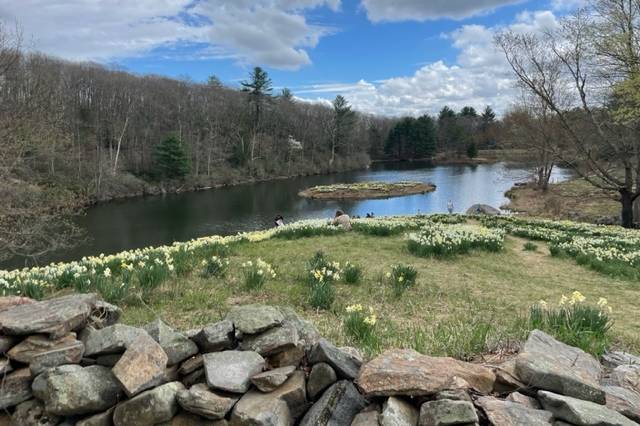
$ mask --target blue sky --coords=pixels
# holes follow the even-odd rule
[[[468,104],[480,109],[487,104],[503,112],[517,94],[504,60],[492,43],[493,34],[502,29],[535,32],[557,24],[557,20],[581,0],[201,0],[0,0],[0,18],[8,22],[16,21],[21,25],[29,48],[73,60],[88,60],[118,66],[139,74],[157,74],[203,81],[210,75],[217,75],[226,85],[237,86],[255,64],[268,69],[276,88],[289,87],[300,100],[325,102],[341,92],[358,110],[389,115],[415,115],[435,112],[446,104],[456,108]]]

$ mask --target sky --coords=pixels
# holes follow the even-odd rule
[[[514,79],[502,55],[493,44],[494,33],[507,29],[522,32],[539,32],[558,25],[558,19],[580,5],[582,0],[0,0],[0,21],[21,26],[26,48],[70,60],[96,62],[140,74],[156,74],[204,82],[211,74],[216,76],[226,85],[237,88],[255,65],[268,70],[276,92],[287,86],[300,101],[328,102],[340,93],[360,112],[392,116],[435,114],[445,105],[458,109],[468,104],[480,110],[489,105],[499,113],[504,112],[519,97]]]

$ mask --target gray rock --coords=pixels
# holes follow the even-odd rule
[[[79,342],[76,338],[75,333],[71,333],[56,339],[51,339],[45,335],[33,335],[28,337],[8,351],[7,355],[11,360],[26,364],[31,363],[34,357],[42,353],[48,352],[53,350],[60,349],[64,350],[68,348],[72,352],[76,352]]]
[[[284,319],[284,315],[275,307],[263,305],[245,305],[232,308],[225,318],[233,323],[236,330],[236,334],[258,334],[282,323]]]
[[[352,421],[351,426],[380,426],[380,414],[376,411],[364,411],[357,414]]]
[[[96,355],[107,354],[122,353],[135,340],[139,337],[148,335],[145,330],[121,324],[116,324],[99,330],[93,329],[88,329],[81,335],[85,348],[85,356],[91,357]]]
[[[292,324],[296,329],[300,340],[306,350],[310,350],[312,346],[320,340],[321,336],[319,332],[312,322],[304,319],[300,316],[290,307],[280,307],[278,308],[283,315],[286,321]]]
[[[296,328],[291,324],[287,322],[283,322],[280,326],[272,328],[260,334],[254,335],[245,335],[239,346],[239,350],[248,350],[256,352],[263,356],[269,356],[288,349],[294,348],[298,343],[298,334]]]
[[[627,388],[636,392],[640,392],[640,365],[620,365],[611,371],[610,375],[605,381],[606,384],[616,386]]]
[[[272,397],[280,399],[286,403],[293,418],[298,419],[307,410],[308,406],[306,394],[305,375],[303,371],[295,371],[289,378],[288,380],[276,389],[268,394]]]
[[[420,426],[441,426],[467,424],[472,424],[478,422],[478,418],[474,406],[470,402],[464,401],[443,400],[430,401],[423,404],[420,409],[419,422]]]
[[[569,346],[538,330],[534,330],[530,334],[523,351],[517,356],[515,370],[518,377],[523,383],[533,387],[603,404],[605,403],[605,396],[599,384],[602,369],[597,360],[580,349]]]
[[[239,398],[235,397],[222,396],[210,391],[205,384],[198,384],[193,386],[188,390],[182,390],[177,393],[177,400],[179,404],[184,410],[208,419],[213,420],[223,419],[236,403]]]
[[[144,392],[118,405],[115,409],[113,417],[114,426],[151,426],[160,423],[170,421],[176,414],[179,407],[177,401],[176,396],[179,391],[184,390],[184,386],[178,382],[171,382]]]
[[[101,355],[96,358],[95,363],[95,364],[110,367],[112,367],[116,365],[120,359],[122,355],[122,353],[118,353],[120,354],[113,354]]]
[[[83,419],[77,422],[75,426],[113,426],[113,415],[115,408],[114,406],[108,410]]]
[[[538,397],[544,409],[553,413],[555,418],[566,422],[580,426],[632,426],[637,424],[621,414],[602,405],[589,401],[582,400],[567,396],[560,395],[546,391],[538,391]]]
[[[276,368],[287,366],[294,366],[296,367],[300,365],[305,356],[305,350],[303,345],[300,342],[296,347],[288,349],[268,357],[268,364],[273,367]]]
[[[606,406],[609,408],[614,410],[635,421],[640,423],[640,393],[631,390],[626,388],[614,386],[604,386],[603,389],[606,395]]]
[[[167,422],[159,423],[158,426],[228,426],[228,422],[225,420],[208,420],[190,413],[182,412],[177,415]]]
[[[616,351],[605,353],[602,357],[602,363],[605,367],[613,369],[621,365],[640,365],[640,357],[635,355],[624,352]]]
[[[271,395],[252,390],[244,395],[238,402],[233,409],[230,421],[230,425],[235,426],[289,426],[293,425],[293,419],[286,403],[281,399],[272,397]]]
[[[265,362],[263,358],[257,353],[249,351],[232,351],[227,351],[210,353],[203,355],[204,367],[208,385],[212,388],[235,393],[245,393],[249,389],[250,383],[250,378],[263,370]]]
[[[31,384],[33,379],[29,368],[22,368],[10,373],[2,378],[2,386],[0,386],[0,409],[5,409],[23,402],[31,398],[32,394]]]
[[[13,425],[28,426],[56,426],[62,421],[58,416],[47,413],[44,408],[44,404],[40,401],[35,399],[31,399],[20,404],[16,407],[11,419]]]
[[[438,392],[435,396],[437,400],[443,399],[463,401],[473,402],[472,401],[468,391],[464,388],[460,389],[448,389]]]
[[[7,335],[17,335],[48,334],[53,338],[61,337],[84,326],[97,300],[97,296],[93,294],[74,294],[40,302],[17,305],[0,312],[0,333]]]
[[[342,346],[337,348],[340,350],[346,353],[359,362],[362,363],[364,362],[364,357],[363,357],[361,352],[357,348],[350,346]]]
[[[518,403],[523,405],[526,407],[533,409],[541,409],[541,406],[537,399],[530,397],[519,392],[513,392],[507,396],[506,400],[512,402]]]
[[[102,300],[98,300],[90,314],[88,325],[96,329],[100,329],[117,323],[122,315],[122,310],[118,307]]]
[[[112,370],[113,374],[121,385],[128,397],[130,397],[164,382],[167,363],[167,356],[160,345],[148,335],[141,335],[130,344],[125,352],[120,358]]]
[[[47,369],[67,364],[78,364],[81,362],[84,350],[84,345],[79,340],[64,347],[51,350],[46,352],[42,352],[35,355],[32,358],[29,366],[33,375],[35,376],[43,372]]]
[[[337,376],[333,368],[328,364],[323,362],[314,365],[311,370],[307,384],[307,392],[311,400],[315,400],[323,391],[337,381]]]
[[[357,414],[367,405],[365,398],[361,395],[350,381],[343,380],[336,383],[326,390],[322,397],[313,405],[300,422],[300,426],[322,426],[329,425],[334,426],[349,425]]]
[[[187,375],[203,367],[204,363],[203,362],[203,358],[201,354],[198,354],[184,361],[180,366],[178,373],[181,375]]]
[[[0,358],[0,376],[3,376],[13,371],[13,367],[12,367],[10,362],[7,358],[1,357]]]
[[[234,326],[232,322],[228,320],[224,320],[207,326],[194,335],[192,339],[198,346],[202,352],[215,352],[234,348],[235,344],[234,333]]]
[[[18,341],[16,337],[12,336],[0,335],[0,353],[4,354],[12,348],[17,342]]]
[[[321,339],[313,348],[309,356],[309,363],[314,364],[324,362],[332,366],[339,377],[353,380],[358,374],[362,363],[351,355],[342,351],[325,339]]]
[[[475,214],[484,215],[499,215],[501,214],[500,210],[486,204],[474,204],[467,209],[466,214],[471,215],[477,215]]]
[[[194,342],[178,332],[176,332],[159,319],[157,319],[145,327],[145,331],[162,347],[168,358],[167,365],[174,365],[198,353],[198,346]]]
[[[50,369],[38,376],[32,384],[33,394],[44,402],[47,412],[62,416],[70,416],[90,414],[106,410],[116,404],[122,397],[122,392],[116,379],[107,367],[99,366],[82,367],[78,365],[65,365]]]
[[[481,397],[476,400],[476,404],[482,408],[491,424],[505,426],[543,426],[553,424],[553,416],[550,412],[543,410],[531,408],[525,405],[515,402],[509,401],[505,401],[490,397]]]
[[[270,392],[274,390],[284,383],[293,373],[295,371],[295,367],[291,366],[287,366],[267,371],[256,375],[251,378],[251,382],[262,392]]]
[[[419,412],[415,407],[403,400],[395,397],[389,397],[383,405],[383,409],[380,421],[380,426],[417,426],[419,417]]]
[[[183,377],[181,381],[185,386],[189,387],[195,384],[200,383],[205,383],[206,381],[205,371],[203,367],[199,369],[194,371]]]

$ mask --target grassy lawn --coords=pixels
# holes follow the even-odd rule
[[[305,317],[313,321],[323,335],[339,344],[359,346],[345,335],[342,324],[346,306],[357,303],[373,307],[378,317],[375,343],[365,348],[367,352],[374,353],[389,347],[411,347],[425,353],[469,358],[488,351],[510,351],[509,343],[523,338],[528,330],[523,319],[531,305],[542,299],[554,305],[562,295],[579,289],[593,304],[601,297],[606,297],[613,309],[614,327],[614,346],[640,352],[640,323],[637,304],[640,293],[640,283],[610,277],[578,265],[571,259],[550,256],[545,243],[536,242],[537,251],[522,250],[526,240],[508,236],[504,252],[494,253],[478,251],[448,259],[419,258],[408,253],[406,240],[401,236],[377,237],[352,232],[333,236],[304,238],[295,240],[273,239],[253,243],[243,242],[233,246],[227,278],[202,278],[197,270],[188,276],[170,279],[151,295],[147,303],[131,301],[124,306],[124,322],[139,325],[159,316],[175,328],[186,329],[219,320],[232,305],[251,303],[289,305]],[[323,250],[330,258],[343,264],[347,261],[361,265],[365,275],[359,284],[336,283],[336,302],[330,311],[315,310],[307,304],[308,286],[305,282],[306,262],[319,250]],[[263,288],[253,291],[243,289],[241,263],[261,258],[273,265],[277,272],[277,277],[268,281]],[[414,266],[418,271],[417,283],[397,299],[385,277],[391,266],[400,263]]]

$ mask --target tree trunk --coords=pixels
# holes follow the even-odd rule
[[[621,214],[621,218],[622,226],[626,228],[633,228],[633,195],[629,191],[625,189],[620,189],[620,200],[622,208]]]

